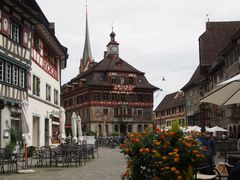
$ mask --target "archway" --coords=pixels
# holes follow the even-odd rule
[[[126,133],[126,129],[127,129],[125,124],[121,124],[120,127],[120,134],[126,135],[127,131]]]

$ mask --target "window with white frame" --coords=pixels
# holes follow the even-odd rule
[[[46,85],[46,99],[47,101],[51,101],[51,86],[47,84]]]
[[[40,96],[40,80],[37,76],[33,75],[33,94],[37,96]]]
[[[16,85],[17,87],[18,83],[18,67],[14,65],[13,66],[13,85]]]
[[[18,43],[20,43],[21,37],[21,26],[15,22],[13,21],[11,21],[10,24],[10,38],[14,41]]]
[[[0,81],[3,81],[3,77],[4,67],[4,63],[1,59],[0,62]]]
[[[6,65],[5,69],[6,67],[5,76],[5,80],[7,83],[11,83],[11,64],[7,62],[6,61]]]
[[[59,102],[58,98],[59,94],[58,90],[54,89],[54,104],[58,105],[58,100]]]
[[[23,88],[25,87],[25,71],[22,69],[20,69],[19,72],[19,86]]]

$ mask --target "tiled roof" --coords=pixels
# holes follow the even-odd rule
[[[231,40],[231,36],[239,29],[240,29],[240,21],[230,21],[226,22],[207,22],[206,25],[206,30],[199,38],[200,61],[201,66],[209,65],[216,59],[219,54],[223,49],[230,41]]]
[[[172,93],[165,96],[164,98],[157,107],[154,111],[154,112],[158,112],[159,111],[164,110],[175,107],[180,106],[184,106],[185,104],[185,98],[183,92],[181,92],[177,91],[177,92]]]
[[[181,90],[185,90],[192,87],[193,86],[197,85],[201,80],[201,79],[205,78],[204,77],[200,75],[200,66],[198,66],[190,79],[187,84],[183,85],[185,86],[181,88]]]

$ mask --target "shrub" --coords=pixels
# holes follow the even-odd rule
[[[141,133],[135,132],[129,135],[125,143],[120,145],[121,151],[127,158],[127,168],[126,172],[122,175],[122,179],[137,180],[137,179],[154,180],[185,179],[192,179],[193,175],[192,170],[200,165],[205,159],[205,150],[201,144],[196,140],[191,137],[184,137],[183,132],[176,128],[166,131],[162,131],[158,128],[154,129],[155,130],[149,129],[146,130]]]

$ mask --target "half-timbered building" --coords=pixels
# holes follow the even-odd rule
[[[0,113],[0,144],[3,148],[10,139],[8,131],[11,127],[21,131],[21,103],[24,99],[28,101],[29,110],[28,114],[29,118],[30,140],[29,144],[36,146],[52,143],[50,138],[55,125],[59,124],[53,120],[57,118],[60,105],[60,70],[66,67],[67,49],[62,46],[54,34],[54,24],[49,22],[38,5],[35,0],[2,0],[0,3],[0,105],[1,109]]]

